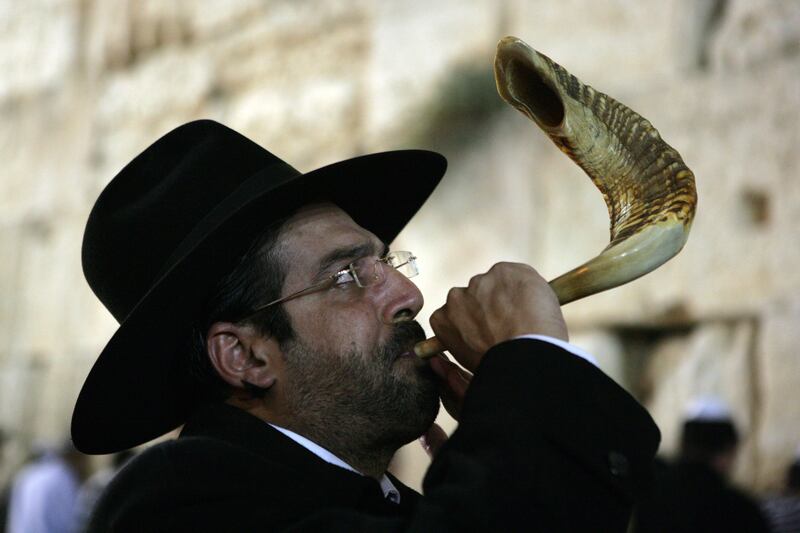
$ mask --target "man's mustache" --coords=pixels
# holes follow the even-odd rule
[[[401,353],[409,350],[413,350],[413,346],[418,342],[426,338],[426,333],[418,321],[403,321],[395,324],[391,338],[385,343],[381,350],[386,357],[393,358]]]
[[[410,321],[396,324],[396,329],[392,339],[396,338],[401,343],[407,343],[414,344],[426,338],[426,333],[418,321]]]

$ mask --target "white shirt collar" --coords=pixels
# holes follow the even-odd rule
[[[326,449],[299,434],[271,423],[267,423],[272,427],[316,455],[323,460],[331,464],[358,474],[364,475]],[[385,473],[379,480],[379,484],[385,498],[389,501],[396,504],[400,504],[400,493]]]
[[[594,356],[582,349],[574,345],[560,339],[548,336],[535,334],[527,334],[513,338],[516,339],[527,339],[542,340],[558,346],[572,353],[573,354],[586,360],[595,366],[599,368],[599,365]]]

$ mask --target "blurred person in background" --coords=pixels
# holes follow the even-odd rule
[[[5,449],[6,435],[3,429],[0,427],[0,533],[4,533],[7,519],[8,502],[10,495],[10,485],[6,482],[7,476],[6,451]]]
[[[68,440],[59,446],[45,446],[40,456],[24,467],[14,476],[11,488],[6,528],[7,533],[70,533],[74,531],[76,500],[80,485],[86,469],[86,457],[75,449]]]
[[[662,462],[658,468],[654,490],[635,510],[634,531],[638,533],[682,533],[697,532],[756,533],[769,531],[766,520],[754,499],[730,483],[729,479],[737,457],[739,435],[732,415],[726,404],[717,398],[705,397],[693,401],[689,406],[682,426],[679,454],[674,462]]]
[[[424,302],[411,277],[417,273],[416,257],[388,246],[430,195],[445,171],[444,157],[428,151],[406,150],[355,157],[304,174],[230,128],[212,121],[196,121],[174,129],[137,156],[104,188],[89,217],[83,243],[83,268],[92,289],[121,324],[85,381],[72,417],[74,444],[87,453],[110,453],[141,444],[184,424],[179,438],[150,447],[129,462],[110,483],[91,520],[90,531],[269,531],[286,529],[330,531],[443,530],[625,531],[633,501],[648,484],[660,433],[645,409],[571,344],[556,296],[546,281],[527,265],[503,263],[450,291],[446,304],[431,316],[431,327],[466,372],[443,356],[422,360],[412,350],[426,335],[415,319]],[[397,449],[423,435],[433,456],[421,496],[385,471]],[[450,439],[434,423],[441,399],[460,424]]]
[[[794,460],[787,469],[785,480],[785,487],[782,494],[765,499],[763,503],[762,508],[768,519],[774,533],[800,533],[800,445],[796,452]]]
[[[79,533],[85,531],[89,524],[90,517],[100,497],[114,477],[134,454],[134,450],[125,450],[112,455],[110,464],[93,473],[81,486],[76,500],[75,524],[74,531]]]

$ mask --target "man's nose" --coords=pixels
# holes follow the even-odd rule
[[[413,319],[420,311],[424,303],[422,294],[418,287],[407,277],[393,268],[389,267],[385,271],[386,277],[385,282],[380,285],[375,296],[378,300],[380,317],[381,321],[387,324]]]

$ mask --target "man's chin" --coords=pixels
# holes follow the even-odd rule
[[[426,361],[421,360],[415,357],[414,359],[404,363],[408,366],[406,375],[408,392],[415,398],[413,402],[418,415],[424,416],[427,412],[430,418],[430,423],[425,422],[423,431],[427,429],[433,421],[438,413],[440,403],[438,379],[435,374]]]
[[[438,415],[440,408],[440,403],[438,395],[434,397],[428,398],[418,398],[418,401],[413,412],[406,412],[402,419],[398,419],[398,425],[394,427],[395,444],[398,448],[417,439],[425,433],[435,421]]]

